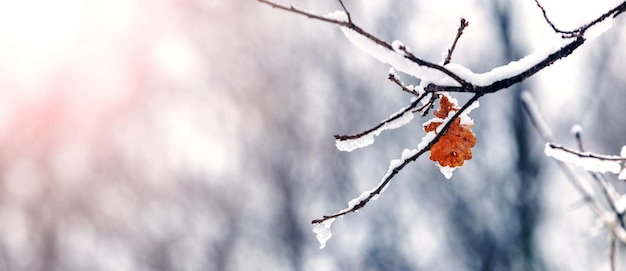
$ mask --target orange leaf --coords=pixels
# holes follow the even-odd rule
[[[459,110],[459,108],[455,107],[455,104],[449,100],[447,96],[444,95],[440,100],[440,109],[436,110],[433,114],[437,117],[443,119],[447,117],[449,113],[450,112]]]
[[[463,165],[465,160],[470,160],[472,156],[471,148],[475,147],[476,141],[474,133],[470,130],[471,126],[469,125],[461,125],[460,118],[456,118],[445,134],[432,146],[430,158],[433,161],[438,162],[440,166],[459,167]],[[443,96],[440,101],[440,109],[435,111],[434,115],[442,119],[446,117],[449,112],[460,110],[445,96]],[[436,129],[443,123],[438,121],[433,121],[423,127],[426,132],[436,132]]]

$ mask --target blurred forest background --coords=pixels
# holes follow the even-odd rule
[[[605,230],[589,235],[595,219],[574,189],[543,152],[544,145],[523,112],[519,97],[522,89],[532,92],[560,144],[575,146],[569,131],[572,124],[582,124],[587,150],[615,155],[626,142],[626,119],[624,113],[626,79],[622,65],[626,60],[626,20],[619,18],[611,30],[524,83],[482,99],[480,108],[472,112],[477,140],[474,157],[447,182],[435,165],[424,157],[403,170],[381,197],[359,212],[335,221],[332,238],[322,251],[311,229],[310,220],[346,207],[348,201],[378,183],[392,159],[397,159],[404,148],[415,148],[423,135],[420,118],[400,129],[385,133],[371,146],[347,154],[336,149],[332,135],[356,133],[375,124],[409,103],[410,97],[386,79],[388,67],[354,48],[336,27],[274,9],[252,0],[89,0],[25,1],[0,1],[0,270],[537,270],[608,270],[608,238]],[[354,21],[387,41],[400,39],[422,58],[437,62],[452,40],[462,16],[470,23],[458,45],[452,60],[480,73],[517,59],[540,47],[552,32],[533,1],[479,0],[466,1],[402,0],[345,1]],[[619,1],[541,1],[558,27],[572,29],[608,10]],[[280,2],[324,14],[341,8],[335,0],[285,0]],[[618,268],[626,268],[624,246],[618,246]],[[406,83],[417,84],[416,80],[400,74]],[[623,194],[626,186],[615,183]]]

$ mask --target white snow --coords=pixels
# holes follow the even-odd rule
[[[621,180],[626,180],[626,167],[623,167],[618,176],[618,179]],[[620,152],[620,156],[624,158],[625,156],[626,158],[626,145],[624,146],[623,146]]]
[[[350,42],[356,47],[382,62],[390,65],[397,70],[421,79],[428,77],[428,75],[433,73],[433,70],[420,66],[404,57],[404,52],[398,49],[398,53],[389,49],[372,41],[358,33],[346,27],[341,27],[341,29]],[[394,41],[394,46],[399,46],[403,43],[399,41]]]
[[[343,11],[337,10],[329,13],[324,16],[326,18],[334,20],[348,22],[348,17],[346,13]]]
[[[326,243],[332,236],[332,234],[330,228],[332,224],[335,220],[335,218],[334,218],[323,221],[322,223],[317,223],[313,224],[313,231],[316,235],[316,237],[320,244],[320,249],[322,249],[325,247]]]
[[[405,58],[405,52],[399,48],[405,46],[402,42],[397,40],[393,41],[390,48],[385,47],[367,38],[351,29],[344,27],[340,28],[348,40],[357,48],[367,53],[382,62],[391,65],[394,69],[410,75],[422,80],[423,86],[432,83],[442,86],[460,86],[460,84],[452,78],[437,70],[421,66]],[[471,84],[478,86],[486,86],[498,81],[517,75],[535,65],[550,55],[573,41],[570,39],[563,39],[554,34],[554,37],[543,41],[545,45],[536,50],[532,53],[516,61],[495,68],[488,72],[482,73],[475,73],[469,69],[457,63],[450,63],[444,66],[450,71]],[[610,28],[612,20],[608,19],[603,22],[590,28],[585,35],[585,38],[592,38],[600,34]],[[347,20],[346,12],[336,11],[327,15],[325,17],[340,20]]]
[[[478,101],[474,101],[460,116],[460,124],[463,125],[473,126],[474,125],[473,118],[472,120],[469,116],[469,113],[473,110],[477,108],[479,108],[480,105]]]
[[[448,69],[462,78],[471,83],[478,86],[486,86],[498,81],[517,75],[528,69],[547,57],[554,52],[567,44],[565,40],[559,39],[546,43],[548,44],[532,53],[516,61],[513,61],[505,65],[497,67],[488,72],[480,74],[476,74],[469,69],[461,65],[455,63],[451,63],[445,66]],[[446,77],[436,83],[440,84],[451,85],[456,85],[456,82],[452,78]]]
[[[403,43],[397,40],[392,43],[392,50],[375,43],[358,33],[348,28],[342,27],[343,33],[351,42],[356,47],[372,56],[380,61],[391,65],[395,69],[423,80],[440,85],[453,86],[459,86],[458,82],[439,71],[420,66],[404,57],[404,52],[400,49]],[[487,73],[478,74],[459,64],[453,63],[449,63],[445,67],[449,70],[465,80],[477,86],[487,86],[497,81],[512,77],[523,72],[541,61],[557,50],[566,45],[571,40],[555,39],[552,41],[548,41],[546,46],[532,53],[521,59],[493,69]]]
[[[614,201],[614,205],[616,209],[616,211],[620,213],[624,213],[626,210],[626,194],[625,194],[623,195],[622,195],[617,199]]]
[[[418,149],[423,149],[435,138],[436,134],[433,132],[429,132],[423,137],[421,141],[418,145]]]
[[[375,139],[374,137],[380,135],[383,131],[387,130],[396,129],[405,125],[409,123],[414,117],[413,111],[409,110],[403,113],[400,117],[391,121],[386,122],[379,128],[374,130],[369,133],[354,139],[347,139],[345,140],[337,139],[335,143],[338,150],[343,151],[350,152],[356,149],[365,147],[370,145],[374,143]],[[408,108],[407,106],[399,111],[393,114],[388,118],[390,118],[400,113]]]
[[[437,164],[439,168],[441,173],[443,174],[446,179],[450,179],[453,175],[453,172],[457,167],[442,166],[438,164]]]
[[[359,197],[353,199],[348,202],[348,208],[346,209],[351,209],[358,204],[364,200],[370,195],[373,190],[363,192]]]
[[[619,181],[620,180],[624,180],[622,181],[626,180],[626,168],[625,168],[623,169],[622,169],[618,176]]]
[[[405,51],[410,52],[408,48],[400,41],[398,40],[394,40],[392,43],[392,47],[395,52],[401,55],[405,55]]]
[[[613,27],[613,18],[614,17],[610,16],[603,21],[602,21],[594,25],[585,31],[584,36],[585,40],[592,40],[598,37]]]
[[[610,160],[602,160],[597,158],[589,157],[582,157],[572,153],[567,152],[563,150],[552,147],[548,142],[545,147],[544,151],[547,156],[552,157],[556,159],[566,163],[570,163],[583,168],[588,171],[598,172],[602,173],[609,172],[616,174],[620,173],[621,168],[620,161]],[[620,158],[617,156],[608,156],[614,158]],[[588,153],[582,153],[586,155],[590,153]]]
[[[374,138],[374,133],[370,133],[354,139],[341,140],[337,139],[335,143],[338,150],[348,152],[350,152],[356,149],[365,147],[370,145],[374,143],[375,139]]]
[[[582,135],[582,130],[583,130],[581,125],[577,124],[573,125],[570,131],[570,133],[574,136],[578,137],[581,133]]]

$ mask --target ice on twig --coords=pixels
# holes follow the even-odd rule
[[[569,152],[548,143],[547,143],[544,150],[546,156],[552,157],[556,159],[566,163],[570,163],[583,168],[588,171],[603,173],[608,172],[616,174],[620,173],[621,167],[621,162],[618,160],[608,160],[595,157],[592,157],[590,153],[582,153],[582,155],[578,155],[574,153]],[[612,158],[621,158],[618,156],[606,156]]]
[[[368,146],[374,143],[375,139],[374,137],[380,135],[383,131],[392,129],[396,129],[405,125],[409,123],[414,117],[412,110],[406,110],[412,106],[408,106],[393,114],[389,118],[385,120],[381,126],[363,135],[354,138],[346,139],[336,139],[336,146],[338,150],[343,151],[350,152],[356,149]]]
[[[325,247],[326,243],[332,236],[332,234],[330,228],[332,224],[335,220],[335,218],[332,218],[319,223],[314,223],[313,226],[313,231],[316,235],[316,237],[320,244],[320,249],[322,249]]]

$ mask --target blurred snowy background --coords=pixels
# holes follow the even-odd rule
[[[378,183],[392,159],[398,158],[403,148],[414,148],[423,136],[420,120],[379,137],[374,145],[347,154],[336,149],[332,135],[361,132],[408,104],[410,98],[385,78],[389,67],[356,50],[336,27],[277,10],[254,1],[194,0],[24,0],[0,2],[0,270],[563,270],[608,270],[608,238],[605,230],[590,236],[595,218],[581,202],[581,197],[543,153],[543,144],[522,111],[519,95],[524,88],[532,92],[560,144],[575,146],[569,131],[573,124],[581,123],[588,150],[615,155],[626,142],[625,102],[626,21],[620,17],[610,31],[524,83],[482,99],[480,108],[472,112],[478,141],[472,159],[448,182],[425,156],[402,171],[378,201],[333,223],[333,239],[320,251],[309,221],[345,207],[348,201]],[[552,33],[532,0],[518,1],[492,0],[455,1],[451,0],[345,1],[354,21],[387,41],[400,39],[422,58],[437,62],[454,37],[461,16],[470,21],[452,60],[481,73],[533,52]],[[571,29],[601,14],[620,1],[571,1],[543,0],[544,5],[558,27]],[[281,0],[322,14],[341,8],[335,0]],[[618,268],[626,267],[623,245],[618,247]],[[418,84],[416,80],[403,76],[405,83]]]

